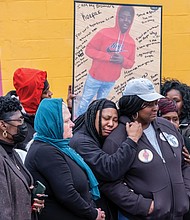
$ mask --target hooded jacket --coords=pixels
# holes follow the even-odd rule
[[[14,72],[13,81],[14,86],[16,90],[16,92],[19,97],[19,99],[25,110],[28,114],[35,114],[40,103],[42,94],[44,87],[44,83],[46,80],[47,76],[47,72],[45,71],[35,69],[25,68],[19,68]]]
[[[118,15],[120,8],[120,6],[117,11],[116,18],[115,27],[109,28],[105,28],[99,31],[91,40],[87,45],[85,51],[86,55],[93,59],[91,67],[89,71],[90,75],[95,79],[100,81],[113,82],[117,80],[120,76],[122,68],[128,69],[132,68],[135,61],[135,42],[129,33],[131,25],[125,33],[121,33],[118,20]],[[120,53],[124,58],[123,64],[118,64],[110,62],[110,59],[114,53]]]
[[[151,144],[151,140],[147,139],[144,133],[138,142],[138,149],[133,163],[130,170],[125,173],[124,180],[119,183],[105,183],[101,188],[105,195],[126,212],[130,213],[132,217],[128,219],[161,220],[167,219],[174,220],[182,220],[184,214],[189,210],[190,184],[190,168],[189,164],[185,163],[182,157],[183,138],[174,126],[168,121],[159,117],[151,123],[155,131],[158,143],[162,152],[163,158],[161,158]],[[125,128],[125,123],[130,120],[125,116],[121,116],[119,125],[107,138],[102,149],[111,154],[120,146],[122,141],[126,139],[127,135]],[[148,216],[148,212],[152,199],[154,202],[154,211]]]

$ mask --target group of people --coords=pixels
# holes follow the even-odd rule
[[[105,98],[93,101],[84,113],[72,122],[70,109],[61,98],[51,98],[52,93],[49,89],[46,72],[24,68],[20,68],[14,74],[14,83],[16,91],[0,97],[0,162],[2,166],[0,174],[0,192],[1,196],[0,209],[2,219],[7,220],[37,219],[42,220],[60,220],[64,219],[75,220],[131,220],[135,219],[160,220],[176,220],[189,219],[190,176],[189,139],[189,106],[190,98],[188,86],[176,80],[167,80],[163,83],[160,94],[156,92],[153,84],[150,80],[143,78],[135,79],[128,82],[118,103],[118,108],[115,103]],[[48,196],[45,201],[40,199],[41,194],[31,202],[31,195],[33,186],[35,181],[40,181],[46,188],[45,192]],[[24,159],[25,167],[14,148],[21,148],[28,151]],[[74,96],[69,89],[68,105]],[[26,146],[30,140],[30,147]]]

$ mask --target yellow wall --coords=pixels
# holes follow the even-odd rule
[[[67,90],[68,85],[72,83],[73,29],[74,7],[74,0],[0,0],[0,52],[3,77],[3,88],[4,94],[13,88],[12,80],[13,72],[19,67],[24,67],[39,68],[48,72],[48,79],[55,97],[61,97],[66,98]],[[190,63],[189,59],[190,55],[190,0],[132,0],[128,1],[124,0],[111,1],[114,3],[159,5],[163,5],[163,35],[162,44],[163,48],[162,65],[162,76],[167,77],[174,77],[186,83],[190,84]],[[111,2],[107,0],[102,1],[109,3]],[[95,0],[92,2],[101,2]]]

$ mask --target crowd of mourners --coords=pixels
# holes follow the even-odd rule
[[[67,102],[64,102],[62,98],[52,98],[53,94],[50,90],[46,71],[28,68],[19,68],[14,72],[13,81],[15,89],[0,97],[0,219],[5,220],[190,220],[190,214],[190,86],[175,79],[164,79],[161,84],[161,93],[156,92],[154,85],[149,79],[139,78],[128,81],[117,104],[105,98],[92,101],[85,112],[72,121],[72,101],[75,97],[69,86]],[[36,188],[38,182],[42,190]]]

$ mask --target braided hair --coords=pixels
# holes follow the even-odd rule
[[[14,97],[13,98],[6,96],[1,96],[0,99],[0,120],[2,120],[10,118],[15,112],[19,110],[21,111],[22,107],[21,109],[20,103],[18,99]]]
[[[104,138],[102,135],[102,119],[101,121],[102,115],[102,110],[106,108],[113,108],[117,110],[117,108],[114,102],[111,101],[104,98],[105,99],[101,99],[93,101],[89,106],[86,112],[81,115],[74,121],[75,125],[73,129],[74,134],[77,130],[78,130],[85,124],[87,130],[95,141],[101,143],[99,144],[103,144]],[[100,109],[99,118],[99,134],[97,130],[96,131],[95,122],[97,113]]]
[[[132,120],[133,120],[132,117],[134,115],[140,110],[143,108],[144,107],[142,107],[145,101],[140,98],[136,95],[123,95],[119,100],[118,106],[119,108],[119,114],[120,116],[124,115],[128,117]]]

